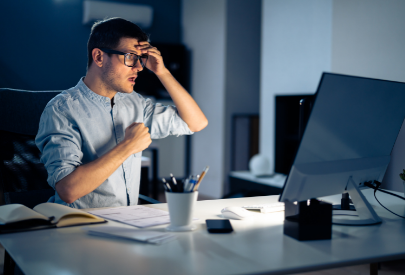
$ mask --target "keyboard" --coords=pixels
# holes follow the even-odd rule
[[[275,203],[267,204],[249,205],[243,206],[241,207],[248,210],[252,210],[259,211],[262,213],[270,213],[284,211],[285,207],[283,202],[277,202]]]

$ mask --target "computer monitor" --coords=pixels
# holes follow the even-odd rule
[[[384,175],[390,160],[390,155],[405,117],[405,83],[328,73],[324,73],[318,87],[314,104],[295,159],[279,201],[303,201],[314,198],[342,193],[348,191],[360,217],[337,221],[335,218],[334,223],[347,224],[371,224],[382,222],[359,190],[359,186],[365,182],[375,180],[382,181]]]

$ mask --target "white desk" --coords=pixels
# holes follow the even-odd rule
[[[226,206],[276,202],[277,196],[205,201],[198,201],[194,217],[199,217],[197,230],[193,232],[177,233],[178,239],[160,246],[89,236],[78,227],[55,229],[0,235],[0,241],[21,268],[27,274],[172,274],[285,274],[374,262],[405,258],[405,221],[391,214],[379,206],[372,196],[372,189],[363,192],[383,220],[382,225],[353,227],[333,226],[332,240],[311,241],[301,242],[283,235],[283,212],[272,214],[257,214],[249,220],[231,220],[235,231],[231,234],[210,234],[206,232],[205,219],[218,218],[221,209]],[[378,194],[378,198],[400,214],[405,214],[405,204],[384,194]],[[166,209],[166,204],[150,206],[155,208]],[[151,228],[155,230],[164,230],[164,225]],[[339,200],[341,196],[335,196],[335,201]],[[110,221],[109,225],[118,225]]]

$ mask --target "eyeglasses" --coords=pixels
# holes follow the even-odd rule
[[[99,49],[106,53],[113,54],[124,55],[124,64],[129,67],[135,67],[139,59],[142,68],[145,67],[148,57],[148,55],[142,55],[140,56],[133,53],[126,53],[109,49],[105,48],[101,48]]]

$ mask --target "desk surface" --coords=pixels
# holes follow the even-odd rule
[[[278,197],[274,196],[203,201],[197,202],[195,215],[199,220],[194,222],[199,226],[195,231],[177,233],[178,239],[159,246],[121,240],[107,239],[88,235],[79,227],[64,228],[0,235],[0,241],[26,274],[185,274],[284,274],[396,259],[405,258],[405,221],[391,214],[379,206],[373,197],[370,189],[363,192],[384,222],[380,225],[351,227],[334,225],[332,240],[309,241],[301,242],[283,235],[283,212],[268,214],[258,214],[247,220],[231,220],[234,232],[230,234],[208,234],[206,230],[205,219],[212,218],[219,218],[220,211],[223,207],[276,202]],[[400,214],[405,214],[405,204],[384,194],[378,194],[378,198]],[[167,210],[167,204],[158,204],[150,207]],[[167,224],[149,228],[153,230],[163,231]],[[109,225],[127,226],[110,221]],[[338,201],[340,196],[336,196],[328,200]]]

